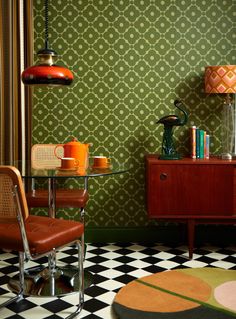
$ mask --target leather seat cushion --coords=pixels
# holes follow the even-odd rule
[[[30,215],[25,222],[25,226],[30,250],[32,255],[39,254],[47,252],[53,249],[67,244],[76,240],[80,238],[84,232],[84,225],[79,222],[61,219]],[[24,251],[22,243],[21,235],[19,226],[17,222],[12,223],[0,224],[0,247],[3,249],[7,249],[17,251]]]
[[[82,189],[57,189],[56,192],[56,207],[59,208],[67,207],[78,208],[83,208],[86,206],[88,199],[88,193],[86,190]],[[27,202],[29,207],[48,207],[48,190],[40,189],[33,191],[27,193],[26,196]]]

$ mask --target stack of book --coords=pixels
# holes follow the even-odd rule
[[[209,159],[209,148],[210,138],[206,131],[200,129],[195,126],[191,126],[193,127],[190,127],[191,153],[191,158],[198,159]]]

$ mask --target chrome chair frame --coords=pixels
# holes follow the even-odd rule
[[[34,255],[30,252],[29,243],[27,238],[27,234],[24,221],[23,214],[18,186],[13,183],[12,190],[12,194],[17,214],[17,220],[19,225],[24,251],[19,251],[19,290],[16,295],[0,305],[0,309],[9,305],[15,302],[19,302],[24,298],[25,274],[25,262],[32,260],[36,260],[44,256],[48,256],[48,267],[50,278],[50,285],[51,287],[50,296],[55,296],[55,283],[56,263],[56,251],[57,251],[66,246],[74,244],[77,246],[78,252],[78,262],[79,284],[80,284],[79,291],[79,299],[77,307],[75,311],[64,319],[71,319],[76,317],[81,311],[83,307],[84,301],[84,286],[83,251],[83,238],[75,240],[59,247],[54,248],[47,252],[40,254]]]

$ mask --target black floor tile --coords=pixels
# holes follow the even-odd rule
[[[52,301],[48,303],[43,304],[43,306],[42,307],[54,313],[57,313],[62,311],[68,308],[69,307],[71,307],[71,304],[64,301],[60,299],[58,299],[53,301]]]
[[[24,299],[20,301],[19,302],[10,304],[7,308],[16,313],[18,313],[31,309],[35,307],[35,304],[28,300],[28,299]]]
[[[86,301],[85,300],[84,309],[93,313],[107,306],[107,303],[105,303],[99,300],[93,298],[93,299],[88,300],[90,301]]]

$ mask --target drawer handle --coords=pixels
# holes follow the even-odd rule
[[[161,173],[160,176],[161,181],[162,180],[166,180],[167,178],[167,173]]]

